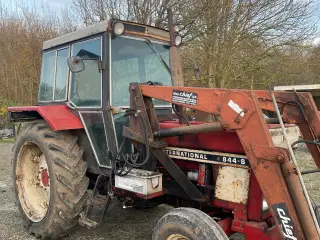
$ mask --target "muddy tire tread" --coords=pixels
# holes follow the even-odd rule
[[[186,237],[190,240],[223,240],[228,238],[224,232],[221,228],[210,216],[203,212],[197,209],[191,208],[177,208],[172,210],[163,216],[158,222],[154,230],[152,238],[154,240],[163,240],[167,239],[169,235],[176,234],[180,234]]]
[[[50,189],[52,197],[50,203],[51,211],[48,211],[47,215],[41,222],[37,223],[30,222],[26,224],[29,232],[38,238],[47,239],[58,239],[70,233],[78,224],[78,217],[85,205],[88,195],[87,189],[89,184],[89,180],[86,176],[87,165],[82,156],[83,151],[77,144],[78,137],[68,132],[64,131],[55,132],[43,121],[37,121],[25,124],[18,137],[17,142],[19,141],[19,138],[28,138],[29,135],[37,136],[42,142],[42,146],[45,146],[47,154],[47,162],[50,161],[50,166],[55,174],[50,174],[50,183],[54,182],[55,187]],[[14,147],[22,147],[21,143]],[[14,148],[16,154],[19,149]],[[19,200],[16,194],[17,202]],[[54,180],[51,179],[53,175]],[[22,209],[20,206],[20,213]]]

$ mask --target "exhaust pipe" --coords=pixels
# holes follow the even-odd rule
[[[173,10],[169,9],[167,10],[170,38],[170,49],[169,53],[170,61],[170,66],[171,70],[170,72],[171,76],[172,86],[180,86],[180,87],[184,86],[183,76],[181,58],[179,50],[175,43],[176,35],[174,29],[173,16],[172,11]]]

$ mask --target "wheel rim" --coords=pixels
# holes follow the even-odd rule
[[[188,238],[180,234],[173,234],[169,235],[166,239],[167,240],[190,240]]]
[[[28,142],[21,149],[18,156],[16,167],[16,186],[19,199],[21,205],[24,212],[31,221],[36,222],[40,222],[45,216],[47,212],[49,207],[50,195],[50,182],[49,171],[46,159],[42,151],[38,145],[34,143]]]

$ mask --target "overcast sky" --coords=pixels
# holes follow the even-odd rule
[[[21,0],[24,1],[31,5],[35,4],[37,8],[40,8],[42,5],[43,2],[44,4],[49,6],[51,11],[55,12],[58,14],[60,14],[62,8],[65,7],[70,7],[72,4],[73,0]],[[13,0],[0,0],[1,3],[1,1],[6,4],[9,4],[15,1]],[[320,10],[320,0],[315,0],[319,8]],[[301,1],[303,0],[299,0],[297,1]]]
[[[62,8],[66,7],[70,7],[72,4],[73,0],[23,0],[23,2],[25,2],[31,6],[35,5],[36,8],[41,8],[42,5],[46,6],[48,5],[50,9],[50,11],[55,12],[58,14],[60,14]],[[5,4],[10,5],[11,2],[11,4],[15,1],[13,0],[0,0]]]

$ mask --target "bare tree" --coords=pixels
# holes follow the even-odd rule
[[[311,20],[313,5],[312,1],[269,0],[251,1],[215,0],[217,1],[203,0],[196,0],[199,7],[203,9],[201,16],[195,23],[197,27],[194,27],[192,32],[189,32],[188,38],[190,42],[184,52],[185,60],[185,64],[192,65],[196,60],[202,70],[202,79],[208,87],[242,87],[247,88],[262,87],[266,87],[265,83],[261,84],[261,82],[269,81],[262,76],[271,75],[273,72],[265,73],[272,69],[265,68],[268,62],[277,57],[276,50],[283,50],[288,46],[292,47],[301,43],[313,33],[314,25]]]
[[[115,18],[132,21],[155,26],[160,27],[166,27],[167,23],[167,8],[172,8],[175,10],[177,18],[181,18],[182,10],[188,6],[188,1],[170,0],[74,0],[73,4],[74,6],[74,11],[78,13],[81,22],[86,26],[96,22],[100,22],[111,18]]]
[[[66,26],[64,22],[58,17],[52,13],[45,7],[39,11],[34,8],[29,6],[23,2],[19,1],[19,5],[13,4],[12,6],[6,7],[0,2],[0,66],[0,95],[2,99],[7,101],[8,104],[21,104],[30,105],[35,103],[37,98],[39,79],[40,79],[41,55],[42,44],[46,40],[56,37],[73,29],[70,25]]]

